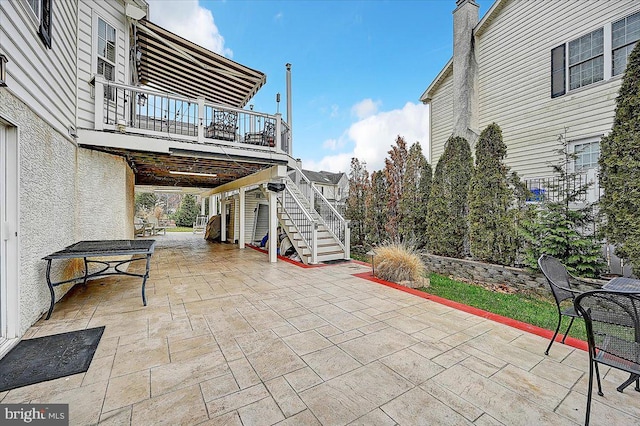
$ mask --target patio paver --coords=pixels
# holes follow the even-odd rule
[[[266,254],[232,245],[208,243],[199,235],[169,233],[158,238],[147,287],[148,307],[140,304],[140,280],[121,276],[100,279],[78,287],[57,304],[50,321],[38,321],[25,335],[33,337],[105,325],[105,332],[88,372],[0,393],[1,403],[70,403],[71,424],[335,425],[416,425],[423,424],[528,425],[573,425],[583,423],[589,360],[586,352],[557,343],[545,357],[546,339],[354,276],[369,269],[352,261],[309,270],[286,262],[268,264]],[[602,368],[605,397],[593,396],[592,417],[593,423],[640,424],[640,397],[631,387],[622,395],[614,389],[625,375]]]

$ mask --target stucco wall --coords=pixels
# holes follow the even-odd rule
[[[133,186],[133,174],[123,158],[83,148],[79,148],[77,152],[77,216],[76,240],[95,239],[132,239],[133,197],[130,190]]]
[[[19,182],[19,273],[19,317],[18,332],[21,336],[49,307],[50,297],[45,277],[47,263],[41,258],[81,239],[116,238],[130,238],[133,234],[133,173],[122,158],[78,148],[72,139],[55,130],[6,89],[0,89],[0,116],[18,127]],[[82,265],[72,262],[53,262],[52,277],[54,281],[69,277],[80,270]],[[70,285],[55,288],[57,301],[65,294]]]
[[[24,333],[29,326],[33,324],[48,307],[50,298],[45,279],[45,271],[46,263],[41,258],[74,242],[74,222],[76,198],[74,173],[75,167],[75,146],[73,142],[57,132],[24,104],[6,90],[0,90],[0,114],[18,127],[19,183],[19,228],[18,232],[19,244],[19,334]],[[57,275],[62,274],[62,269],[54,265],[53,273]]]

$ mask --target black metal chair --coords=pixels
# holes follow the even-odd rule
[[[545,276],[548,282],[557,305],[558,313],[558,323],[553,336],[544,354],[548,355],[550,349],[558,334],[561,324],[563,315],[572,318],[561,342],[564,344],[567,336],[575,319],[581,315],[575,311],[574,304],[575,296],[581,292],[571,288],[571,279],[577,280],[569,274],[565,266],[557,259],[543,253],[538,260],[538,264],[542,272]],[[569,300],[572,304],[562,303]]]
[[[630,378],[620,385],[617,389],[620,393],[628,386],[635,381],[635,390],[640,392],[640,294],[619,292],[608,290],[596,290],[583,293],[575,298],[575,308],[585,320],[589,349],[590,368],[585,425],[589,425],[590,409],[593,386],[593,373],[595,368],[598,387],[598,395],[603,396],[598,364],[603,364],[630,373]]]

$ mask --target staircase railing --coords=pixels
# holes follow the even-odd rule
[[[278,201],[286,214],[293,224],[293,225],[305,244],[309,249],[311,253],[311,264],[317,263],[317,235],[318,223],[301,203],[295,195],[286,185],[285,188],[278,196]]]
[[[295,167],[293,175],[294,179],[289,178],[295,184],[296,184],[311,206],[318,214],[322,222],[330,233],[334,236],[344,252],[346,259],[350,258],[350,236],[349,221],[345,219],[314,185],[302,172],[299,168]]]

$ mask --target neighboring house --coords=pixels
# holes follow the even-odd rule
[[[7,59],[5,80],[0,88],[0,222],[0,358],[48,308],[50,297],[45,278],[46,262],[41,258],[80,240],[134,238],[134,188],[199,188],[203,203],[209,202],[211,215],[231,202],[239,214],[232,225],[240,248],[251,238],[242,234],[254,224],[247,224],[245,190],[285,180],[298,166],[293,158],[290,126],[281,116],[243,109],[266,81],[265,74],[216,54],[186,40],[149,21],[149,7],[144,0],[0,0],[0,54]],[[290,209],[277,207],[285,198],[301,205],[288,187],[282,192],[264,191],[270,231],[275,234],[278,221],[288,220],[293,232],[314,228],[303,213],[290,219]],[[70,277],[76,268],[70,262],[53,264],[52,276],[56,281]],[[300,239],[300,244],[315,250],[315,231]],[[71,285],[56,287],[56,300],[62,297]],[[342,240],[343,256],[348,258],[348,240]],[[267,259],[276,262],[275,242]],[[315,262],[321,259],[315,252],[307,258]],[[230,194],[237,194],[238,200],[233,202]],[[226,227],[223,214],[223,238]],[[348,230],[338,234],[348,237]]]
[[[636,0],[575,1],[539,0],[534,1],[496,0],[483,18],[478,22],[478,4],[472,0],[458,0],[453,15],[454,39],[454,55],[419,99],[430,107],[430,160],[435,164],[443,153],[445,142],[452,135],[468,138],[472,148],[481,130],[494,121],[501,126],[507,149],[506,163],[524,179],[534,183],[553,174],[549,164],[559,162],[559,140],[566,141],[569,150],[578,156],[570,167],[596,180],[600,139],[610,131],[613,123],[616,97],[620,86],[628,55],[640,36],[640,3]],[[597,189],[590,194],[591,199],[597,198]]]
[[[321,171],[317,172],[303,169],[302,171],[309,181],[313,183],[323,196],[341,213],[343,213],[348,195],[349,182],[346,173],[342,172],[335,172]]]

